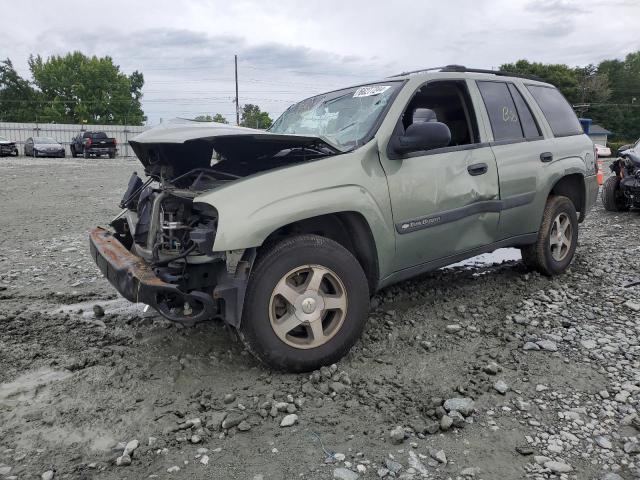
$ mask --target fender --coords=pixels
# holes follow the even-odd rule
[[[380,275],[385,275],[390,268],[395,251],[395,236],[385,175],[379,162],[375,141],[361,148],[367,150],[363,158],[361,151],[356,157],[347,153],[305,164],[297,165],[246,178],[202,195],[193,201],[211,204],[218,212],[218,225],[213,251],[225,251],[259,247],[271,233],[282,227],[294,222],[322,215],[343,212],[355,212],[361,214],[368,224],[377,247]],[[363,184],[347,183],[347,179],[358,178]],[[268,203],[264,203],[266,199],[273,199]]]

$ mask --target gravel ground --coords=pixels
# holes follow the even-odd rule
[[[476,262],[449,268],[386,289],[376,294],[364,337],[341,363],[310,374],[295,375],[272,372],[257,364],[221,323],[214,322],[189,329],[180,328],[120,298],[99,273],[88,255],[87,229],[106,224],[115,213],[130,172],[141,168],[134,160],[4,159],[0,160],[0,223],[2,239],[0,264],[0,479],[118,479],[167,478],[282,479],[431,478],[516,479],[520,478],[617,479],[640,478],[640,418],[636,415],[640,400],[640,286],[626,286],[638,280],[640,218],[637,212],[615,215],[604,212],[599,204],[581,227],[577,257],[569,272],[552,280],[527,271],[517,259],[495,264]]]

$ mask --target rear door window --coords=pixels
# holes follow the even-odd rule
[[[557,88],[537,85],[527,85],[527,88],[537,103],[544,114],[550,126],[554,136],[558,137],[582,134],[583,130],[572,108]]]
[[[530,139],[536,138],[541,136],[541,133],[537,124],[529,107],[520,93],[513,84],[509,84],[508,87],[515,104],[518,114],[523,133],[525,138]]]
[[[503,82],[483,81],[478,81],[477,84],[487,110],[495,141],[519,140],[524,138],[517,111],[514,101],[509,91],[507,84]]]

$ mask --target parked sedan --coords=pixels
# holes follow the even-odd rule
[[[5,138],[0,136],[0,156],[11,155],[18,156],[18,150],[15,143]]]
[[[65,150],[63,146],[53,138],[47,137],[30,137],[25,141],[24,152],[25,156],[42,157],[65,157]]]
[[[607,157],[611,156],[611,150],[609,147],[598,144],[595,144],[596,149],[598,158],[599,157]]]

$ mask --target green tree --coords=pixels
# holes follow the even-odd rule
[[[272,125],[273,121],[266,112],[261,111],[257,105],[250,104],[246,104],[243,106],[240,126],[261,129],[268,129]]]
[[[209,122],[215,122],[219,123],[228,124],[229,123],[225,117],[221,114],[220,113],[216,113],[213,117],[210,115],[199,115],[194,118],[194,120],[198,121]]]
[[[34,115],[40,108],[41,97],[28,81],[24,79],[17,73],[10,59],[0,62],[0,121],[11,122],[29,122],[35,119]]]
[[[501,65],[500,69],[503,70],[520,74],[533,75],[539,77],[544,81],[552,84],[560,90],[570,103],[577,103],[580,99],[580,84],[575,69],[563,64],[546,64],[534,62],[532,63],[526,60],[520,60],[514,63]]]
[[[121,72],[118,66],[114,64],[111,57],[89,57],[77,51],[63,56],[52,56],[44,60],[39,56],[29,58],[29,65],[34,83],[41,93],[43,101],[42,117],[48,121],[63,123],[115,124],[141,124],[146,120],[140,104],[144,79],[142,73],[135,71],[129,76]]]

